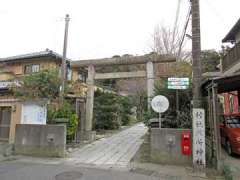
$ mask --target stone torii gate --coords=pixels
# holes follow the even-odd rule
[[[148,107],[150,109],[151,98],[152,98],[154,91],[154,63],[162,63],[175,62],[177,59],[171,56],[151,54],[153,55],[135,56],[120,57],[112,58],[99,59],[85,60],[80,60],[71,62],[71,66],[75,68],[88,68],[87,87],[88,85],[86,104],[86,116],[84,126],[84,130],[83,135],[85,140],[90,140],[90,141],[95,139],[95,133],[92,129],[93,112],[94,96],[94,81],[102,79],[109,79],[132,78],[147,78],[147,84],[146,82],[147,87]],[[100,73],[95,72],[95,67],[103,66],[122,65],[133,65],[136,64],[146,64],[146,71],[124,72]]]

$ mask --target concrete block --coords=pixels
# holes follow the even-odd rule
[[[19,154],[35,156],[59,157],[64,157],[65,155],[66,141],[66,129],[65,125],[41,125],[21,124],[17,124],[16,126],[15,149],[15,154]]]
[[[157,163],[166,164],[191,165],[192,161],[192,157],[188,155],[183,155],[181,152],[181,136],[183,131],[189,131],[189,129],[178,129],[160,128],[162,129],[156,128],[152,128],[151,130],[150,139],[150,143],[151,161]]]

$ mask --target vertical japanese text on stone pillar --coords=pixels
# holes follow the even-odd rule
[[[204,166],[206,165],[205,152],[205,113],[204,109],[196,108],[194,108],[193,111],[193,163],[196,165]]]

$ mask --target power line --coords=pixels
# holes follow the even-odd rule
[[[178,0],[177,11],[176,12],[174,25],[173,34],[173,41],[171,42],[174,42],[175,34],[176,34],[176,30],[178,25],[178,21],[180,12],[180,8],[181,0]]]
[[[182,50],[182,46],[185,38],[185,36],[189,22],[191,14],[191,6],[189,6],[189,7],[185,23],[184,28],[183,30],[181,39],[178,53],[177,55],[177,59],[178,59],[180,55]]]

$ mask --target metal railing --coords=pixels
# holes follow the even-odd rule
[[[229,50],[223,58],[222,63],[222,67],[224,73],[226,71],[235,65],[236,63],[240,62],[240,42],[236,43],[234,47]]]

